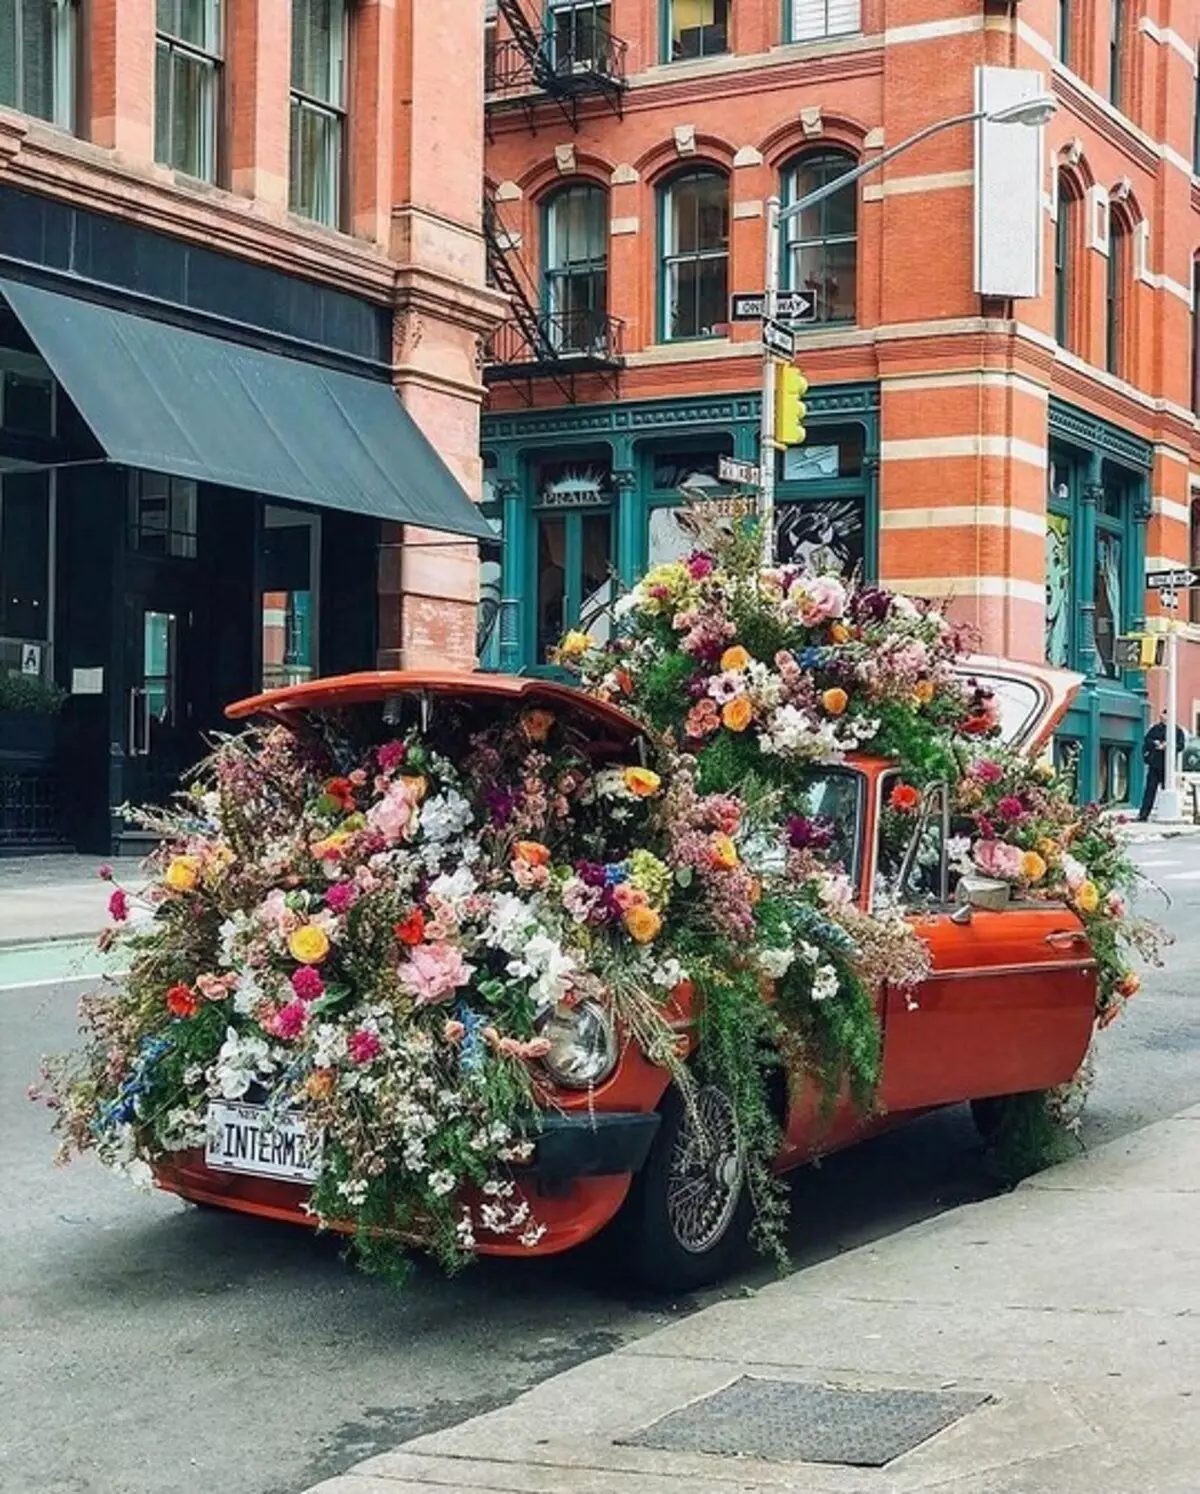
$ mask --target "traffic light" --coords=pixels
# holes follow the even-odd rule
[[[775,441],[781,447],[797,446],[803,444],[806,438],[805,421],[808,409],[803,399],[809,388],[808,381],[798,367],[793,364],[784,364],[779,367],[776,384]]]
[[[1141,635],[1140,644],[1140,667],[1146,669],[1163,667],[1166,647],[1166,638],[1160,634]]]

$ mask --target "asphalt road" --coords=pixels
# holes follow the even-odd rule
[[[509,1400],[534,1382],[702,1305],[706,1297],[666,1303],[631,1296],[600,1246],[560,1261],[479,1264],[451,1282],[423,1269],[403,1295],[365,1279],[341,1262],[336,1244],[290,1229],[192,1209],[163,1196],[142,1196],[89,1162],[52,1170],[46,1115],[24,1098],[41,1052],[70,1045],[77,985],[0,990],[0,1152],[9,1186],[0,1226],[0,1491],[7,1494],[291,1494],[379,1450]],[[1151,974],[1127,1017],[1100,1037],[1097,1082],[1085,1120],[1088,1140],[1106,1140],[1200,1100],[1200,839],[1151,843],[1138,856],[1173,902],[1148,891],[1143,901],[1178,937],[1164,971]],[[797,1269],[991,1191],[966,1113],[956,1109],[860,1147],[798,1177],[794,1190],[794,1250]],[[749,1291],[771,1274],[751,1267],[726,1293]]]

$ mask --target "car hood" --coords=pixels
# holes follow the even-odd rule
[[[548,680],[471,671],[433,670],[371,671],[313,680],[244,699],[227,706],[225,714],[233,720],[265,715],[284,722],[298,721],[302,716],[406,696],[455,698],[461,700],[489,701],[570,713],[577,722],[625,745],[644,734],[641,725],[623,710],[572,687]]]
[[[1002,735],[1005,745],[1035,754],[1045,746],[1070,706],[1084,681],[1083,675],[1049,666],[1013,661],[991,656],[976,655],[965,658],[956,665],[956,672],[965,680],[975,680],[993,690],[999,707]]]

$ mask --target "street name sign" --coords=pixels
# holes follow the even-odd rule
[[[752,462],[720,455],[718,466],[718,477],[722,482],[735,483],[751,486],[759,486],[761,478],[760,468]]]
[[[762,341],[765,348],[776,355],[790,360],[795,356],[796,339],[793,331],[778,321],[764,320],[762,324]]]
[[[1187,568],[1149,572],[1145,576],[1145,584],[1148,589],[1163,591],[1192,588],[1200,584],[1200,574]]]
[[[815,292],[806,290],[778,292],[776,298],[775,316],[779,321],[787,323],[806,323],[815,321],[817,308]],[[736,322],[760,321],[766,316],[766,296],[764,292],[751,293],[735,293],[731,296],[730,319]]]

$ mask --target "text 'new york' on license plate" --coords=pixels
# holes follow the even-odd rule
[[[211,1103],[207,1114],[206,1164],[213,1169],[309,1184],[315,1180],[321,1159],[323,1134],[311,1132],[304,1117],[289,1111],[270,1115],[264,1106],[231,1103]]]

